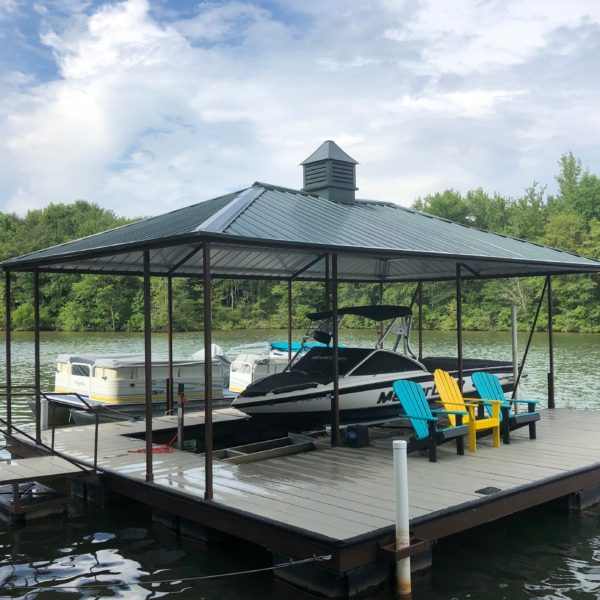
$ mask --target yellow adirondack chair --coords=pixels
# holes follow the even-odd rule
[[[442,403],[446,411],[453,411],[462,410],[468,412],[468,417],[463,419],[463,424],[468,424],[469,430],[469,451],[476,452],[477,431],[492,429],[493,447],[500,447],[500,410],[501,400],[484,400],[492,406],[491,416],[476,419],[476,410],[481,400],[469,398],[466,403],[455,379],[445,371],[438,369],[434,373],[434,380]],[[456,425],[454,415],[449,414],[448,418],[452,426]]]

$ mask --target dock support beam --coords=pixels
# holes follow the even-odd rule
[[[166,395],[167,412],[171,414],[173,409],[174,399],[173,366],[173,300],[172,277],[169,273],[167,277],[167,312],[168,321],[167,325],[168,343],[168,377]]]
[[[287,283],[287,293],[288,315],[287,331],[288,343],[288,362],[291,361],[292,353],[292,280],[290,279]]]
[[[143,250],[143,277],[144,321],[144,345],[145,367],[145,406],[146,428],[146,482],[153,482],[153,464],[152,441],[153,430],[152,427],[152,373],[151,334],[151,301],[150,278],[150,256],[148,250]]]
[[[462,280],[461,265],[457,263],[456,268],[456,316],[457,338],[457,371],[458,383],[461,393],[463,390],[463,361],[462,316]]]
[[[203,289],[204,301],[203,305],[204,313],[203,325],[204,329],[204,362],[205,408],[205,487],[204,496],[205,500],[213,500],[213,425],[212,402],[212,290],[210,254],[210,243],[206,241],[203,247]]]
[[[417,299],[418,305],[418,357],[419,361],[422,361],[423,355],[423,296],[422,292],[423,286],[423,282],[419,282],[418,287],[418,295]]]
[[[546,279],[547,283],[547,295],[548,327],[548,339],[549,359],[548,386],[548,409],[555,409],[554,378],[554,354],[553,331],[553,307],[552,284],[552,280],[549,274]]]
[[[518,336],[517,313],[517,307],[513,304],[511,307],[511,340],[512,352],[513,374],[513,380],[516,384],[519,375],[518,352]],[[513,399],[518,399],[518,391],[515,385]],[[515,405],[515,411],[518,412],[517,407],[519,405]]]
[[[340,423],[339,392],[339,346],[338,323],[338,270],[337,253],[331,254],[332,304],[332,332],[333,354],[333,393],[331,401],[331,446],[338,446],[340,443],[340,431],[339,427]]]
[[[33,274],[34,300],[34,381],[35,403],[35,438],[37,444],[41,444],[41,370],[40,347],[40,284],[39,273],[36,269]]]
[[[6,418],[8,431],[9,435],[12,431],[12,366],[11,343],[11,272],[6,270],[5,275],[5,353],[6,385]]]
[[[330,297],[331,299],[330,290],[330,255],[325,253],[325,275],[324,298],[324,310],[329,310],[330,306]]]

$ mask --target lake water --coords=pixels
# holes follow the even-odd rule
[[[272,575],[263,573],[203,581],[184,581],[198,576],[258,568],[270,565],[270,557],[253,547],[241,546],[235,550],[206,549],[200,545],[176,538],[153,526],[148,512],[127,505],[101,510],[91,505],[74,503],[68,515],[22,526],[0,525],[0,597],[76,598],[117,597],[132,599],[158,597],[255,600],[285,596],[273,583]],[[436,545],[434,553],[435,570],[431,577],[416,582],[413,597],[419,600],[546,598],[600,599],[600,509],[591,509],[578,515],[567,515],[544,507],[450,538]],[[556,406],[600,410],[597,377],[600,355],[600,335],[555,334]],[[144,352],[141,334],[87,334],[43,333],[42,338],[42,377],[45,388],[52,385],[54,362],[58,353],[111,352]],[[546,398],[547,337],[536,333],[526,367],[527,377],[523,383],[521,397]],[[510,360],[510,339],[507,333],[466,333],[465,357],[489,357]],[[33,347],[31,333],[15,333],[13,340],[13,383],[30,384],[33,380]],[[270,339],[284,340],[285,331],[214,332],[213,339],[227,350],[239,344]],[[425,355],[455,355],[455,333],[451,332],[425,332]],[[186,357],[202,347],[201,334],[176,334],[175,356]],[[369,345],[373,337],[371,331],[342,331],[341,342]],[[15,586],[37,586],[49,581],[70,587],[50,592],[24,589]],[[153,353],[166,355],[166,335],[153,335]],[[18,422],[31,422],[31,416],[22,402],[14,408]],[[172,580],[176,583],[142,584],[144,580]],[[128,587],[114,586],[117,581],[139,582]],[[392,594],[381,593],[377,600],[391,600]],[[0,368],[0,381],[4,380],[3,364]],[[0,343],[0,357],[4,357],[4,347]],[[524,346],[524,333],[519,345]]]

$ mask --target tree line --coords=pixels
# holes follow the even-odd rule
[[[556,178],[558,191],[555,195],[547,194],[546,187],[534,182],[518,199],[489,193],[480,188],[461,193],[451,189],[418,199],[413,204],[414,209],[467,225],[539,243],[600,260],[600,179],[583,166],[571,152],[561,157]],[[41,325],[46,330],[83,331],[140,331],[143,327],[143,297],[140,277],[44,274],[41,278]],[[16,256],[132,222],[94,204],[80,200],[71,204],[51,204],[43,209],[30,211],[24,216],[0,212],[0,259]],[[220,329],[255,328],[281,328],[287,325],[287,282],[215,280],[213,291],[213,327]],[[509,328],[510,304],[517,304],[520,327],[528,328],[543,284],[540,278],[469,281],[464,283],[463,318],[464,328],[474,330],[500,330]],[[600,278],[596,275],[554,277],[555,326],[558,331],[600,332]],[[173,278],[174,324],[175,331],[194,331],[202,328],[202,282],[197,279]],[[453,329],[455,325],[456,298],[453,282],[424,283],[423,290],[425,327],[432,329]],[[14,275],[12,323],[16,330],[31,330],[33,326],[33,286],[31,274],[23,273]],[[293,325],[305,327],[307,313],[323,307],[325,300],[323,283],[295,282],[293,286]],[[340,306],[379,303],[379,286],[375,284],[340,284],[339,300]],[[167,325],[167,290],[165,278],[153,278],[151,284],[153,329],[164,332]],[[414,291],[414,284],[385,284],[383,294],[383,303],[408,304]],[[345,325],[361,327],[362,320],[349,318]],[[543,313],[538,326],[546,327]]]

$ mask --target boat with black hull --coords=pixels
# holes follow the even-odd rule
[[[349,423],[393,419],[401,416],[401,407],[394,394],[392,383],[399,379],[408,379],[420,383],[431,403],[438,399],[433,380],[433,371],[439,367],[457,376],[458,360],[454,357],[429,357],[418,360],[410,348],[411,312],[408,307],[383,305],[340,308],[337,312],[339,322],[346,315],[360,316],[380,323],[380,335],[374,348],[338,346],[340,423]],[[325,311],[308,315],[311,320],[321,323],[304,337],[303,345],[311,339],[324,345],[297,352],[284,371],[254,381],[232,402],[234,407],[252,416],[254,424],[268,427],[272,426],[293,431],[300,431],[323,426],[331,422],[331,399],[333,392],[333,348],[331,344],[333,327],[333,311]],[[475,371],[491,372],[498,376],[505,391],[513,390],[513,366],[510,362],[487,359],[462,359],[463,389],[466,396],[476,396],[470,376]],[[384,347],[387,340],[394,340],[390,348]]]

